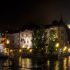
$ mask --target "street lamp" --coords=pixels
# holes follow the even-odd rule
[[[70,24],[67,24],[67,26],[70,30]]]
[[[10,45],[10,40],[8,38],[6,41],[7,46],[9,43]]]
[[[68,48],[68,52],[70,53],[70,48]]]
[[[30,49],[29,51],[31,54],[32,50],[32,49]]]
[[[59,43],[56,43],[55,46],[57,49],[59,47]]]
[[[67,50],[67,46],[66,45],[63,49],[63,53],[64,52]]]

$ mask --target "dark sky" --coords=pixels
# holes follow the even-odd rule
[[[49,1],[50,0],[46,1],[38,1],[40,2],[34,1],[36,2],[32,1],[34,2],[30,1],[32,2],[25,0],[27,1],[23,3],[20,1],[19,5],[16,6],[19,7],[20,15],[20,19],[23,20],[23,19],[27,21],[33,21],[38,20],[42,20],[46,23],[45,24],[49,23],[53,20],[61,18],[59,17],[62,16],[64,17],[62,18],[66,21],[68,21],[70,17],[70,2],[68,1],[59,1],[55,0],[51,1],[53,0]],[[20,8],[21,8],[21,9],[20,10]]]
[[[12,1],[14,0],[10,0],[5,2],[0,2],[0,24],[1,28],[8,29],[6,28],[10,28],[14,29],[15,28],[21,24],[22,25],[28,22],[32,22],[39,21],[43,23],[44,24],[48,24],[52,22],[54,20],[59,20],[60,16],[63,16],[63,20],[68,23],[70,18],[70,4],[69,0],[68,1],[66,0],[67,1],[62,0],[64,1],[54,0],[44,0],[40,1],[36,0],[22,0],[24,1],[20,0],[18,0],[14,1],[16,0]]]

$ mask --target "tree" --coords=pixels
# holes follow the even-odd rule
[[[52,54],[55,52],[57,52],[57,50],[56,45],[58,41],[58,37],[56,31],[55,30],[51,30],[50,33],[49,39],[48,50],[49,53]]]
[[[55,41],[50,40],[48,47],[48,52],[51,54],[56,51],[55,46]]]
[[[37,55],[38,53],[38,57],[40,55],[44,55],[46,50],[46,44],[47,36],[45,30],[45,28],[41,27],[42,28],[34,29],[33,34],[33,41],[32,39],[33,45],[33,54]]]

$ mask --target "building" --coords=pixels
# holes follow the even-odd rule
[[[8,41],[9,39],[10,42],[9,47],[14,48],[15,47],[16,48],[20,47],[20,42],[19,44],[20,40],[20,36],[19,33],[15,33],[11,34],[7,34],[6,36]]]
[[[51,41],[55,42],[55,46],[53,47],[56,47],[56,51],[59,46],[59,49],[64,49],[65,51],[65,47],[66,49],[68,45],[68,41],[66,28],[67,28],[62,19],[59,21],[53,21],[51,25],[44,26],[45,30],[47,34],[47,38],[45,39],[47,39],[46,44],[47,44],[46,48],[46,52],[48,52],[47,49],[48,51],[48,47],[50,43],[50,41]],[[32,44],[33,35],[32,37],[33,33],[33,29],[29,30],[31,29],[25,29],[25,30],[17,32],[18,33],[8,34],[7,35],[7,39],[11,40],[10,41],[10,47],[15,48],[13,47],[18,48],[23,48],[24,49],[25,48],[30,49],[28,48],[32,48],[32,46],[33,42]]]
[[[66,32],[67,27],[63,21],[62,19],[59,21],[53,21],[51,25],[47,27],[46,31],[47,33],[47,44],[49,45],[51,41],[55,43],[54,47],[57,49],[55,50],[60,50],[65,51],[67,49],[68,45],[68,41],[67,30]],[[58,49],[58,48],[59,48],[60,49]],[[47,48],[47,50],[48,50],[48,49]]]
[[[21,31],[17,33],[8,34],[6,35],[7,39],[11,40],[10,41],[10,45],[9,46],[13,48],[15,47],[16,48],[28,48],[26,47],[32,48],[32,31],[28,30],[24,30],[26,31]]]
[[[24,30],[26,31],[20,32],[20,47],[23,48],[32,48],[32,31],[28,30]]]

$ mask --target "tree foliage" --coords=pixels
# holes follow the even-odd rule
[[[45,46],[46,46],[46,42],[47,38],[46,33],[44,28],[40,28],[38,29],[34,29],[33,34],[33,41],[32,39],[33,44],[33,48],[34,50],[33,49],[34,54],[44,54],[46,49]]]

